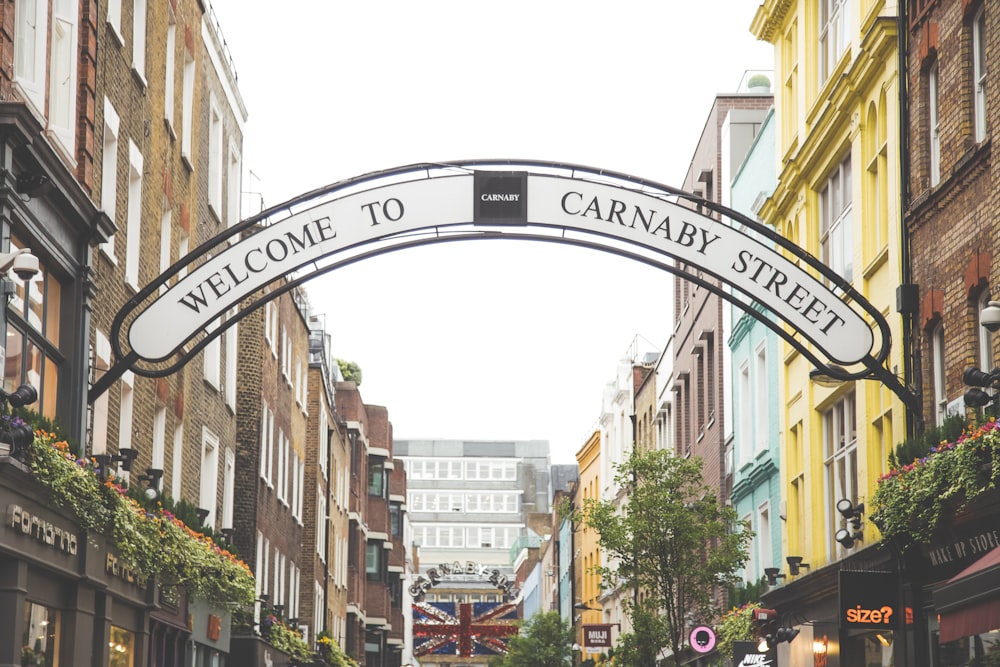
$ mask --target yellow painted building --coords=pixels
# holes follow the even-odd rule
[[[750,29],[758,38],[774,45],[776,82],[774,99],[778,129],[778,184],[759,212],[761,219],[845,278],[888,321],[893,345],[886,367],[897,374],[903,369],[902,318],[896,311],[896,289],[901,284],[897,5],[883,0],[767,0],[761,3]],[[879,536],[864,514],[860,514],[860,531],[837,508],[838,501],[848,500],[855,509],[872,497],[878,477],[887,470],[887,455],[906,433],[906,413],[902,400],[878,381],[864,380],[825,387],[810,379],[812,363],[785,342],[781,370],[780,413],[783,553],[810,565],[793,575],[786,563],[773,563],[783,574],[763,600],[781,612],[832,623],[803,625],[800,640],[779,646],[779,657],[811,661],[814,634],[840,653],[840,664],[865,664],[865,637],[838,637],[836,571],[862,559],[887,558],[884,550],[871,550]]]
[[[574,619],[580,618],[574,625],[577,636],[577,644],[583,646],[582,624],[605,623],[600,600],[601,594],[600,577],[592,571],[592,567],[600,564],[601,555],[597,532],[580,523],[574,526],[573,541],[574,590],[573,603],[584,608],[574,608]],[[601,452],[600,431],[594,431],[587,441],[576,454],[579,471],[579,480],[575,500],[577,507],[581,507],[587,499],[600,499],[600,456]]]

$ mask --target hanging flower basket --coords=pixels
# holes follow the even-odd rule
[[[885,538],[895,540],[900,547],[905,549],[917,543],[929,543],[942,518],[952,515],[982,493],[995,488],[1000,477],[1000,425],[992,419],[973,431],[964,434],[953,442],[944,442],[932,449],[928,455],[902,467],[894,468],[879,479],[872,502],[874,510],[869,516]]]

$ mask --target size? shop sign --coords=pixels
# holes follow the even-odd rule
[[[840,627],[852,629],[883,630],[893,629],[898,620],[897,607],[898,574],[891,572],[874,572],[840,571]]]

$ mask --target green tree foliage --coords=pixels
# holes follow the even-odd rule
[[[572,660],[572,649],[574,638],[573,628],[562,619],[558,612],[553,611],[536,614],[525,621],[518,634],[508,640],[508,653],[490,662],[491,667],[568,667]]]
[[[629,459],[616,467],[616,484],[626,492],[627,500],[622,508],[614,501],[586,499],[574,518],[599,533],[599,543],[608,565],[596,568],[605,590],[619,588],[642,591],[640,595],[624,595],[623,606],[635,632],[621,636],[618,649],[622,664],[646,667],[655,664],[662,649],[670,649],[678,666],[691,629],[718,616],[714,595],[721,588],[737,583],[736,571],[746,565],[751,534],[748,523],[739,521],[733,508],[720,505],[714,491],[703,482],[701,459],[683,459],[661,450],[644,452],[633,452]]]
[[[342,376],[347,381],[353,381],[360,387],[362,380],[362,371],[360,367],[356,362],[343,360],[338,358],[336,361]]]

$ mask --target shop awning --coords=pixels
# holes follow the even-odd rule
[[[939,641],[943,643],[1000,628],[1000,547],[995,547],[964,570],[949,580],[934,593],[935,606],[940,616]]]

